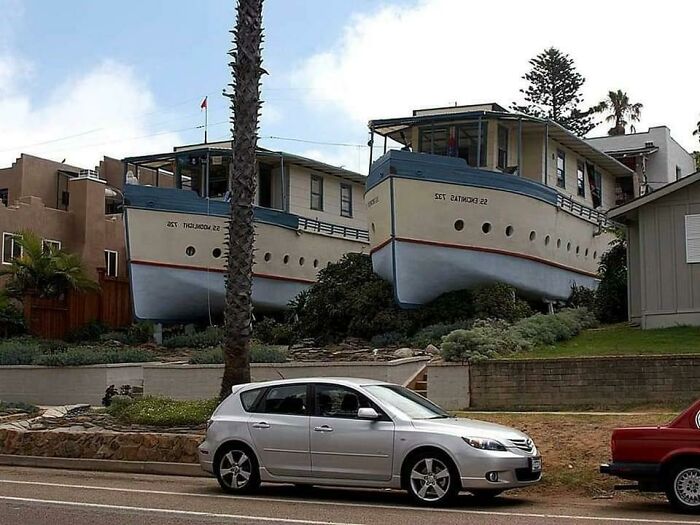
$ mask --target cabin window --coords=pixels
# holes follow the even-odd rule
[[[497,165],[498,169],[505,171],[508,166],[508,147],[509,131],[506,127],[499,125],[498,128],[498,154]]]
[[[340,202],[341,216],[346,217],[353,217],[352,194],[352,187],[350,184],[340,183]]]
[[[449,128],[445,127],[438,128],[430,127],[420,129],[419,136],[419,150],[423,153],[430,153],[438,155],[448,155],[448,148]]]
[[[5,206],[8,206],[9,200],[9,190],[6,188],[2,188],[4,189],[0,189],[0,203]]]
[[[22,253],[22,248],[18,241],[21,237],[17,234],[3,232],[2,255],[2,264],[11,264],[13,260],[21,257]]]
[[[488,126],[488,122],[482,121],[481,123],[477,122],[461,125],[457,129],[458,156],[466,160],[468,165],[474,167],[482,167],[486,166],[487,155],[486,154],[487,148]]]
[[[591,191],[591,196],[593,207],[596,208],[600,207],[602,204],[602,177],[599,171],[595,169],[594,165],[587,163],[586,167],[588,175],[589,184]]]
[[[584,163],[578,160],[577,165],[577,194],[582,197],[585,197],[585,188]]]
[[[53,251],[57,251],[61,250],[61,245],[62,247],[61,241],[45,239],[42,242],[42,248],[45,253],[50,253],[53,249]]]
[[[311,175],[310,198],[310,206],[312,210],[323,211],[323,178],[315,175]]]
[[[558,187],[565,188],[565,153],[561,150],[557,150],[557,155],[556,174],[557,176],[556,183]]]
[[[272,170],[269,165],[259,164],[258,189],[258,205],[262,207],[273,208],[272,199]]]
[[[118,273],[118,252],[111,250],[105,250],[104,252],[105,258],[106,277],[117,277]]]

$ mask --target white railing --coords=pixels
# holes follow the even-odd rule
[[[302,217],[299,217],[299,229],[301,230],[333,236],[359,240],[369,242],[369,231],[335,224]]]
[[[561,194],[557,194],[557,206],[562,209],[566,210],[573,214],[597,224],[602,227],[608,227],[612,225],[611,221],[609,221],[605,213],[593,209],[589,207],[585,206],[569,197],[565,196]]]

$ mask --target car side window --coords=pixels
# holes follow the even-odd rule
[[[241,398],[241,402],[245,411],[251,412],[263,389],[259,388],[257,389],[249,390],[241,393],[240,398]]]
[[[307,387],[304,383],[303,384],[287,385],[272,387],[268,390],[261,402],[256,405],[256,412],[274,414],[297,415],[306,415],[307,411]]]
[[[371,401],[363,395],[349,388],[339,385],[319,384],[315,386],[316,396],[316,414],[321,417],[342,418],[356,418],[359,408],[376,408]]]

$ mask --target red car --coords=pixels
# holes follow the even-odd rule
[[[623,428],[614,430],[611,439],[612,463],[601,465],[600,472],[639,483],[635,486],[625,486],[620,488],[637,488],[641,491],[656,492],[665,492],[671,504],[680,511],[696,513],[700,512],[700,399],[666,426],[653,427]]]

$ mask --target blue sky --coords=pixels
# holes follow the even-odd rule
[[[315,157],[364,172],[367,166],[367,148],[283,141],[265,137],[290,137],[309,141],[358,144],[367,143],[367,119],[404,115],[415,107],[493,101],[507,105],[517,99],[529,58],[548,45],[557,45],[570,54],[588,80],[584,93],[589,104],[599,101],[608,89],[623,89],[646,106],[638,131],[652,125],[669,124],[675,137],[689,150],[700,146],[691,134],[693,124],[700,119],[700,102],[696,95],[700,73],[690,65],[695,60],[694,21],[700,18],[700,7],[677,0],[669,0],[658,12],[641,11],[633,0],[623,0],[607,6],[603,20],[594,0],[588,9],[579,8],[576,19],[588,38],[582,39],[580,30],[561,22],[561,5],[549,0],[524,3],[513,0],[495,0],[486,5],[456,0],[266,0],[264,64],[270,74],[265,79],[261,145]],[[122,156],[169,150],[175,145],[201,141],[203,131],[188,129],[202,124],[201,97],[209,95],[210,139],[228,138],[228,106],[220,91],[229,84],[228,52],[235,10],[233,0],[110,0],[0,0],[0,166],[6,165],[22,151],[86,166],[96,163],[101,155]],[[635,22],[624,36],[606,36],[609,19],[626,19],[636,9]],[[498,19],[500,27],[473,22]],[[607,128],[602,126],[593,134],[603,134]],[[540,25],[548,31],[529,29]]]

